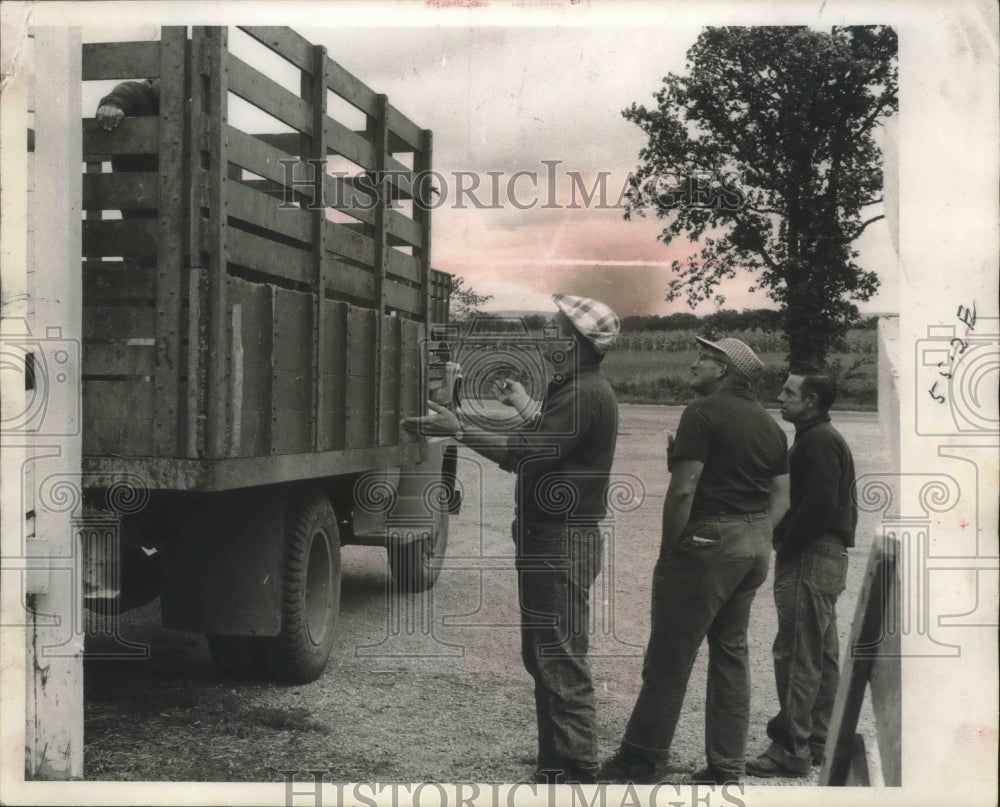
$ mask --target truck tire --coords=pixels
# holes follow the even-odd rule
[[[315,680],[322,673],[332,647],[340,605],[341,579],[340,542],[336,516],[327,496],[318,491],[289,499],[284,543],[281,615],[281,630],[279,635],[266,639],[267,663],[273,680],[284,683],[306,683]]]
[[[267,637],[230,635],[218,635],[208,634],[206,638],[211,658],[216,669],[224,675],[239,678],[259,677],[267,672],[266,658],[266,647]]]
[[[389,544],[388,556],[391,575],[397,589],[401,591],[418,592],[432,588],[438,579],[443,563],[447,547],[449,518],[447,512],[436,512],[434,516],[434,527],[431,535],[424,539],[408,543]]]

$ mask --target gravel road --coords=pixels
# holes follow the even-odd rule
[[[119,637],[150,646],[149,659],[138,661],[88,659],[85,666],[86,731],[85,774],[88,779],[143,781],[282,781],[282,770],[325,770],[327,781],[513,782],[532,772],[535,736],[530,680],[521,665],[510,524],[514,478],[462,448],[458,476],[464,492],[463,512],[452,519],[447,565],[432,593],[400,596],[389,591],[384,549],[345,547],[341,622],[330,662],[320,680],[304,686],[280,687],[259,681],[233,682],[214,673],[202,638],[159,627],[158,603],[122,616]],[[647,635],[650,577],[658,547],[660,514],[666,485],[665,430],[675,430],[682,407],[622,405],[615,474],[641,496],[637,501],[623,497],[609,526],[613,534],[594,593],[592,662],[598,698],[602,755],[616,748],[639,687],[642,648]],[[766,743],[764,724],[777,708],[769,653],[776,624],[769,582],[758,593],[750,626],[753,687],[749,753],[756,754]],[[690,770],[702,764],[705,653],[697,662],[672,750],[677,770]],[[888,469],[876,414],[839,412],[833,415],[854,451],[859,475]],[[871,540],[880,526],[873,516],[862,516],[840,612],[841,641],[846,640]],[[88,639],[88,651],[112,648],[116,638],[99,634]],[[862,715],[869,733],[871,716]]]

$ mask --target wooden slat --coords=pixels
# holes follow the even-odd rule
[[[180,456],[183,450],[180,429],[181,403],[179,393],[182,364],[182,335],[186,335],[186,323],[182,323],[182,307],[181,302],[184,247],[183,237],[188,197],[184,166],[186,126],[185,117],[188,99],[186,67],[186,26],[164,26],[161,32],[160,53],[160,141],[158,151],[159,169],[157,215],[157,266],[156,309],[157,313],[154,415],[154,448],[157,456]]]
[[[419,289],[390,281],[385,283],[385,303],[390,308],[404,311],[419,318],[422,314],[422,303]]]
[[[423,131],[396,109],[390,105],[386,110],[389,129],[415,150],[421,148],[421,132]]]
[[[112,131],[105,131],[94,118],[82,120],[83,134],[83,161],[120,154],[145,154],[156,153],[159,142],[159,118],[155,116],[127,117]]]
[[[312,322],[312,400],[311,411],[313,448],[318,451],[330,443],[331,423],[322,415],[326,410],[323,371],[326,362],[326,353],[335,348],[326,340],[325,317],[327,311],[323,265],[326,252],[325,244],[328,234],[326,227],[326,209],[317,204],[313,209],[312,260],[313,317]],[[317,163],[326,158],[327,151],[324,121],[327,101],[327,93],[323,76],[326,53],[325,47],[313,47],[313,68],[311,76],[302,73],[300,91],[309,104],[313,115],[312,126],[313,138],[303,138],[304,144],[308,139],[308,153]],[[316,171],[314,197],[321,197],[323,184],[321,169]]]
[[[83,266],[83,298],[86,303],[124,299],[155,299],[156,279],[156,269],[149,267],[126,267],[118,263],[86,262]]]
[[[272,453],[290,453],[310,450],[312,443],[312,387],[311,376],[312,354],[312,299],[309,295],[276,287],[274,293],[272,371]]]
[[[225,28],[195,26],[192,38],[192,109],[201,112],[194,117],[199,130],[193,136],[192,149],[199,143],[205,148],[201,155],[206,185],[208,217],[200,225],[204,247],[198,244],[198,254],[207,259],[208,289],[207,312],[208,340],[206,453],[209,458],[221,458],[227,455],[230,427],[227,408],[230,385],[229,327],[226,284],[229,241],[229,231],[225,213],[227,199],[229,137],[232,127],[228,126],[228,76],[222,68],[227,50],[227,32]]]
[[[155,309],[151,307],[125,306],[85,306],[83,312],[83,339],[122,341],[132,338],[155,339],[156,318]]]
[[[289,28],[283,27],[255,26],[240,26],[239,29],[301,69],[308,72],[312,69],[312,45],[304,38]]]
[[[263,284],[252,283],[232,276],[229,280],[230,311],[233,305],[241,305],[243,362],[242,410],[240,420],[239,454],[243,456],[262,456],[270,454],[271,438],[272,353],[273,333],[272,288]]]
[[[136,80],[159,77],[160,73],[159,43],[154,41],[142,42],[85,43],[82,47],[82,80],[87,81],[92,80],[131,79]]]
[[[256,174],[279,184],[303,192],[308,192],[309,183],[306,178],[311,177],[311,166],[300,161],[285,168],[290,155],[254,136],[247,134],[232,126],[226,126],[228,145],[227,159],[231,162]],[[294,185],[289,181],[294,179]]]
[[[386,270],[387,274],[416,283],[420,283],[422,276],[420,260],[389,247],[386,251]]]
[[[115,344],[88,344],[83,344],[83,376],[85,380],[90,376],[152,376],[155,370],[155,346]]]
[[[874,659],[883,643],[885,630],[884,609],[894,599],[897,604],[899,595],[886,589],[895,581],[895,544],[877,537],[872,544],[852,623],[845,663],[841,672],[837,693],[830,721],[826,751],[819,777],[819,785],[843,785],[847,780],[855,747],[854,737]]]
[[[134,456],[151,456],[153,452],[152,429],[152,418],[154,391],[152,383],[143,381],[107,381],[85,380],[82,385],[83,418],[88,427],[83,430],[83,453],[96,454]]]
[[[343,448],[346,442],[347,382],[347,365],[348,347],[347,326],[349,307],[346,303],[324,300],[323,332],[320,338],[328,344],[330,349],[324,352],[322,368],[323,395],[322,399],[324,407],[319,416],[326,420],[328,427],[323,432],[324,443],[321,450],[331,450]]]
[[[279,234],[302,241],[304,245],[310,243],[313,228],[312,215],[308,210],[291,207],[282,208],[280,200],[255,190],[243,183],[231,182],[228,188],[230,203],[228,211],[230,217],[253,224]]]
[[[83,184],[83,210],[113,210],[156,209],[158,198],[158,174],[153,172],[136,172],[134,173],[86,173],[82,174]]]
[[[380,445],[386,445],[398,442],[401,405],[402,344],[401,320],[398,316],[382,316],[382,354],[381,371],[382,375],[380,409],[381,416],[378,423]]]
[[[271,362],[273,367],[307,374],[311,365],[312,321],[312,310],[311,295],[277,287],[274,291],[274,310],[273,314],[274,340]]]
[[[87,257],[100,257],[111,256],[134,257],[155,255],[156,249],[157,225],[156,219],[133,219],[131,220],[110,220],[106,221],[92,220],[82,222],[83,238],[83,254]]]
[[[348,225],[327,221],[325,225],[328,231],[326,243],[328,251],[341,257],[372,267],[374,260],[374,240]]]
[[[373,299],[374,281],[372,272],[334,260],[328,253],[324,263],[324,285],[336,293],[365,301],[370,305]]]
[[[424,331],[419,323],[403,319],[401,332],[402,348],[401,369],[400,417],[407,417],[422,414],[422,403],[426,398],[426,391],[422,388],[420,372],[420,358],[419,353]]]
[[[229,90],[238,96],[289,126],[304,134],[311,135],[313,130],[313,122],[309,103],[295,95],[269,77],[247,64],[231,53],[227,53],[227,64],[229,71]]]
[[[324,179],[324,200],[325,204],[358,219],[367,224],[374,224],[375,218],[375,211],[378,206],[375,190],[357,188],[351,180],[325,175]]]
[[[423,245],[426,235],[420,223],[402,214],[398,211],[390,209],[387,212],[388,233],[391,238],[391,242],[401,241],[402,245],[419,247]]]
[[[361,81],[330,58],[325,68],[327,87],[339,96],[366,114],[373,116],[376,112],[376,94]]]
[[[375,148],[373,144],[355,132],[329,116],[324,116],[324,131],[328,148],[367,170],[375,170]]]
[[[185,453],[188,458],[195,458],[204,456],[206,430],[208,345],[208,324],[206,314],[208,279],[206,269],[194,266],[188,270],[188,322],[186,367],[187,381],[185,388]],[[189,243],[198,243],[190,238],[198,225],[189,225]]]
[[[233,230],[228,245],[228,259],[229,263],[250,268],[276,278],[281,278],[310,284],[311,272],[311,252],[299,249],[246,232]]]
[[[426,331],[429,335],[431,322],[435,320],[432,284],[434,279],[431,264],[431,247],[432,241],[431,220],[432,212],[430,208],[414,202],[413,207],[413,222],[420,230],[421,236],[419,244],[415,245],[414,255],[419,264],[420,286],[420,319],[425,323]],[[422,130],[420,141],[420,150],[414,156],[414,170],[419,173],[432,171],[433,136],[431,130]]]
[[[256,133],[251,136],[284,152],[290,156],[300,156],[300,149],[301,141],[300,134],[296,132],[290,133]]]

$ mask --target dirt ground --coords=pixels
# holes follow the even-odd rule
[[[88,638],[88,652],[114,650],[120,639],[149,646],[146,660],[88,659],[85,665],[85,777],[92,780],[282,782],[282,771],[323,770],[327,781],[434,782],[516,782],[530,774],[536,747],[530,679],[521,666],[511,539],[513,478],[462,448],[458,473],[465,499],[462,513],[452,519],[447,564],[433,592],[402,596],[389,591],[385,552],[379,548],[348,547],[343,550],[344,582],[338,637],[324,675],[312,684],[291,687],[223,679],[213,670],[203,638],[159,627],[158,603],[122,616],[117,637],[102,632]],[[615,751],[639,687],[642,649],[648,633],[650,576],[658,549],[661,506],[666,486],[665,429],[675,430],[681,407],[623,405],[615,473],[641,495],[641,501],[620,499],[602,572],[593,591],[592,664],[598,699],[601,755]],[[749,755],[766,746],[765,722],[777,709],[770,654],[776,622],[769,580],[757,595],[750,627],[753,682]],[[692,677],[673,747],[672,766],[689,771],[703,764],[704,651]],[[888,469],[875,413],[837,412],[834,419],[853,448],[859,475]],[[862,515],[847,588],[839,607],[842,646],[846,641],[871,541],[880,528],[874,516]],[[862,715],[864,733],[874,731],[869,710]]]

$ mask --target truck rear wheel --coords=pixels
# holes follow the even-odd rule
[[[341,584],[340,540],[336,517],[328,498],[319,491],[290,499],[286,521],[280,635],[266,639],[268,666],[273,679],[286,683],[307,683],[319,677],[330,654],[339,613]]]
[[[448,528],[449,520],[447,512],[435,512],[433,529],[430,536],[420,540],[404,544],[390,544],[388,551],[389,566],[393,580],[397,588],[403,591],[417,592],[432,589],[438,578],[443,564],[448,541]]]

